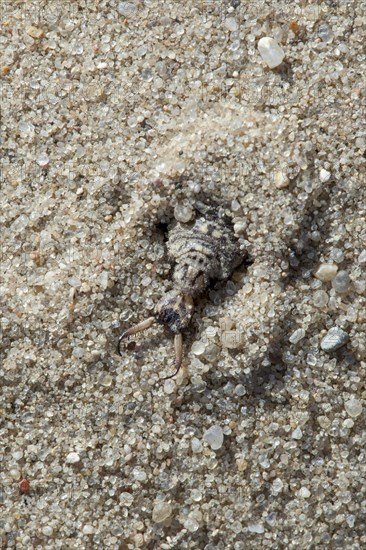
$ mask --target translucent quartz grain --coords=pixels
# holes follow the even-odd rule
[[[191,351],[196,355],[202,355],[205,351],[206,347],[203,341],[195,341],[192,345]]]
[[[332,282],[332,286],[334,290],[338,293],[346,293],[349,289],[351,285],[351,280],[347,271],[341,270],[343,271],[339,271],[335,277]]]
[[[345,402],[345,409],[348,414],[352,417],[358,417],[362,412],[363,407],[362,406],[361,402],[353,397],[351,399]]]
[[[324,169],[321,169],[320,171],[319,178],[320,176],[320,181],[323,183],[327,182],[330,178],[331,177],[331,173],[328,171]]]
[[[323,351],[330,352],[334,351],[346,344],[349,338],[348,333],[338,327],[332,327],[327,333],[321,341],[320,346]]]
[[[262,37],[258,42],[258,49],[263,61],[267,64],[269,68],[274,68],[281,64],[283,60],[285,55],[283,49],[279,45],[273,38],[269,37]]]
[[[339,263],[343,262],[344,258],[344,253],[342,249],[338,248],[335,248],[331,250],[330,255],[331,258],[334,262]]]
[[[36,160],[39,165],[43,167],[44,166],[46,166],[49,162],[49,157],[46,152],[42,153],[37,157],[37,160]]]
[[[139,467],[135,467],[132,472],[134,479],[135,479],[139,481],[144,481],[147,479],[147,475],[146,472]]]
[[[137,8],[135,4],[131,2],[120,2],[118,5],[118,12],[123,16],[128,17],[132,15],[133,15]]]
[[[227,29],[232,32],[238,30],[238,24],[235,18],[233,17],[226,17],[224,20],[224,24]]]
[[[332,42],[334,35],[331,29],[328,25],[321,25],[319,28],[318,34],[322,41],[326,43],[328,43]]]
[[[359,264],[363,264],[366,263],[366,249],[364,250],[360,253],[360,254],[358,258],[358,262]]]
[[[79,462],[80,460],[80,456],[75,452],[71,452],[67,455],[66,459],[66,463],[71,464],[75,464]]]
[[[170,503],[163,501],[158,501],[154,506],[152,513],[152,518],[154,522],[159,523],[163,522],[164,521],[170,517],[172,512],[172,507]]]
[[[265,530],[263,525],[261,524],[250,524],[248,527],[249,532],[253,533],[260,534],[264,533]]]
[[[185,223],[189,222],[192,218],[193,214],[193,210],[189,207],[182,205],[179,204],[175,206],[174,211],[174,216],[176,220],[180,222]]]
[[[305,487],[302,487],[298,492],[298,496],[301,498],[309,498],[311,494],[309,490]]]
[[[291,343],[295,344],[302,340],[304,338],[305,334],[305,330],[301,328],[300,328],[296,330],[290,335],[289,340]]]
[[[220,449],[223,443],[224,439],[223,431],[221,427],[217,425],[210,427],[204,434],[203,439],[210,445],[211,449],[216,450]]]
[[[338,266],[334,264],[328,263],[323,263],[325,264],[320,264],[316,272],[315,273],[315,277],[323,282],[328,282],[333,280],[336,275],[338,270]]]
[[[329,297],[326,291],[323,290],[319,290],[314,293],[313,298],[314,305],[317,307],[323,307],[327,305],[329,298]]]

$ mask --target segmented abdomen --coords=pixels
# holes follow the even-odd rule
[[[239,251],[238,244],[231,228],[226,225],[221,219],[213,220],[208,220],[200,217],[190,229],[183,226],[178,226],[170,233],[168,244],[169,255],[175,259],[177,264],[175,269],[174,278],[176,283],[187,291],[190,287],[196,292],[201,291],[207,286],[209,279],[223,279],[228,277],[239,262]]]

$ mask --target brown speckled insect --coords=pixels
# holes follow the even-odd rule
[[[175,289],[163,296],[156,306],[154,315],[123,332],[119,338],[118,345],[118,351],[121,356],[121,344],[124,339],[150,328],[156,322],[161,323],[169,328],[175,335],[174,341],[176,370],[173,375],[169,376],[163,379],[173,378],[181,368],[183,355],[183,342],[182,333],[188,326],[192,318],[194,305],[193,300],[206,289],[211,279],[225,280],[242,261],[239,244],[235,236],[229,219],[224,213],[223,208],[211,208],[201,203],[196,203],[196,208],[202,215],[191,225],[178,223],[170,232],[167,245],[169,256],[176,261],[173,277]]]

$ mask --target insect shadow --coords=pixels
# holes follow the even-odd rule
[[[277,395],[275,389],[280,389],[283,385],[283,380],[291,365],[284,361],[284,353],[288,351],[296,354],[296,345],[289,343],[289,336],[295,327],[294,314],[292,307],[278,322],[276,329],[265,350],[250,360],[246,359],[246,371],[235,375],[220,373],[213,367],[206,375],[205,380],[208,390],[223,388],[227,383],[242,384],[246,389],[246,395],[251,395],[251,402],[264,401],[267,408],[276,407],[279,399],[282,406],[286,405],[286,397]],[[337,199],[338,191],[330,181],[329,187],[323,187],[315,194],[309,197],[304,206],[300,223],[287,242],[289,252],[287,257],[289,269],[280,282],[285,290],[290,288],[296,293],[297,281],[310,276],[319,264],[321,255],[331,233],[331,210],[332,202]],[[184,392],[184,398],[181,404],[192,399],[200,399],[200,394],[195,395],[195,389],[188,386]],[[238,362],[242,362],[243,349],[235,350],[228,349],[227,353],[234,359],[238,356]],[[306,353],[306,338],[302,342],[303,353]],[[318,238],[314,240],[314,230],[319,232]],[[353,361],[348,355],[344,360]],[[252,263],[250,257],[248,261]]]

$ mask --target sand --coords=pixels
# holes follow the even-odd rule
[[[95,2],[26,2],[4,0],[1,25],[2,121],[2,382],[2,547],[21,549],[277,549],[360,549],[366,547],[365,505],[366,501],[365,440],[366,286],[365,95],[364,10],[360,2],[194,2]],[[120,332],[152,315],[156,303],[171,287],[172,264],[166,253],[166,235],[178,218],[194,219],[197,199],[223,206],[232,219],[245,261],[228,280],[215,284],[197,301],[193,323],[184,336],[185,366],[175,379],[163,381],[174,369],[173,338],[158,325],[134,339],[119,358],[115,349]],[[256,47],[262,37],[273,38],[285,55],[281,64],[270,69]]]

